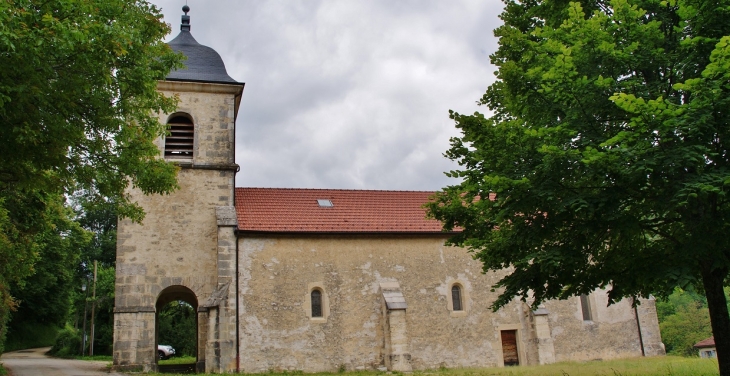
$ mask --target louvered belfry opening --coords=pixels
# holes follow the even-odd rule
[[[190,117],[183,115],[175,115],[167,123],[169,134],[165,139],[165,158],[189,159],[193,159],[194,131],[194,124]]]

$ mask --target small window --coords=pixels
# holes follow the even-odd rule
[[[323,317],[322,302],[322,294],[320,290],[315,289],[311,293],[311,312],[312,317]]]
[[[313,323],[326,323],[328,318],[330,315],[330,304],[324,284],[322,281],[309,283],[308,282],[306,291],[303,292],[303,302],[302,306],[305,316]]]
[[[169,133],[165,138],[165,158],[186,159],[193,159],[194,131],[194,126],[193,122],[189,116],[185,114],[179,114],[171,117],[167,125]]]
[[[327,199],[317,199],[318,205],[320,207],[324,207],[329,208],[334,207],[334,206],[331,200]]]
[[[453,309],[453,311],[462,311],[463,309],[461,293],[461,289],[458,285],[454,285],[451,290]]]
[[[580,302],[582,310],[583,320],[586,321],[592,321],[592,314],[588,297],[587,295],[580,295]]]

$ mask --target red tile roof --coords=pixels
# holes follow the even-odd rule
[[[715,345],[714,336],[710,336],[712,337],[706,339],[699,342],[694,345],[695,348],[700,348],[715,347]]]
[[[256,232],[312,233],[441,233],[442,226],[438,221],[425,218],[426,214],[422,206],[434,192],[319,189],[253,188],[236,188],[235,202],[239,231]],[[329,199],[334,207],[320,207],[317,199]]]

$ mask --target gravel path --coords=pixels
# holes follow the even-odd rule
[[[40,375],[47,376],[124,376],[124,374],[118,373],[110,373],[107,367],[108,362],[100,361],[88,361],[52,358],[44,355],[51,347],[30,349],[5,353],[0,358],[0,363],[9,371],[12,376],[36,376]]]

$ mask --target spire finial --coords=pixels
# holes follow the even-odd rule
[[[190,16],[186,14],[190,11],[190,8],[187,4],[182,7],[182,9],[185,14],[182,16],[181,31],[190,31],[191,28],[190,23]]]

